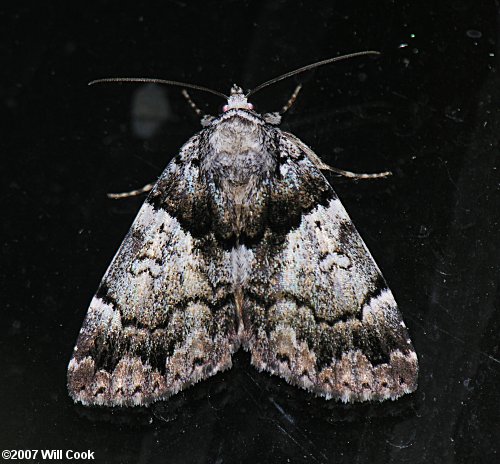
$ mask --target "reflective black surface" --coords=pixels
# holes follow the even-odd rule
[[[317,2],[249,1],[165,2],[158,8],[115,2],[101,2],[99,7],[69,2],[44,6],[1,8],[3,39],[2,105],[8,120],[2,124],[0,283],[2,287],[0,449],[93,450],[96,462],[116,463],[395,462],[498,462],[500,443],[499,229],[498,144],[500,132],[498,56],[498,5],[492,1],[458,1],[434,2]],[[119,84],[87,87],[88,80],[110,76],[148,76],[175,79],[205,85],[226,93],[234,81],[248,89],[281,73],[323,58],[366,49],[383,51],[381,59],[358,59],[311,72],[262,91],[252,101],[261,112],[279,110],[299,80],[305,87],[282,125],[310,145],[326,163],[362,173],[392,169],[394,176],[385,180],[356,182],[329,177],[383,272],[400,305],[420,359],[420,386],[416,393],[392,403],[352,405],[325,402],[251,368],[247,353],[238,352],[232,369],[149,409],[116,411],[85,408],[72,404],[65,387],[66,366],[90,299],[143,200],[108,201],[106,193],[137,188],[155,179],[187,138],[200,126],[178,89]],[[213,96],[192,91],[192,95],[205,112],[216,113],[224,103]]]

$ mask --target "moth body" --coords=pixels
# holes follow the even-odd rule
[[[250,352],[252,365],[327,399],[337,399],[346,402],[394,399],[417,388],[418,361],[396,302],[379,269],[333,189],[318,167],[318,158],[298,137],[278,129],[279,115],[258,115],[240,88],[234,85],[221,115],[206,120],[203,129],[188,140],[163,172],[140,210],[130,230],[104,276],[83,323],[68,370],[68,388],[73,400],[89,405],[124,406],[149,405],[231,366],[231,355],[241,347]]]

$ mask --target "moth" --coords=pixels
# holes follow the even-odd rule
[[[235,84],[229,96],[200,86],[156,79],[116,78],[99,80],[158,82],[209,91],[227,99],[221,115],[202,119],[203,128],[186,142],[155,183],[104,276],[88,310],[68,367],[68,390],[74,401],[89,405],[122,406],[150,405],[232,366],[231,355],[241,347],[250,352],[253,365],[317,395],[346,402],[393,399],[417,389],[418,360],[394,298],[371,255],[322,171],[326,168],[345,175],[355,175],[326,166],[298,137],[279,129],[280,113],[258,114],[248,100],[249,95],[270,84],[312,68],[354,56],[377,53],[368,51],[333,58],[298,69],[263,84],[246,94]]]

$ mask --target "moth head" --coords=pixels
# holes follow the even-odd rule
[[[253,110],[254,107],[253,104],[248,102],[246,96],[243,91],[242,88],[234,84],[231,89],[230,96],[228,97],[227,104],[223,106],[223,112],[227,112],[231,109],[237,109]]]

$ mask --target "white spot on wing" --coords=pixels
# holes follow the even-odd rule
[[[348,268],[351,264],[350,260],[347,256],[337,253],[332,253],[327,255],[324,259],[321,260],[320,264],[320,268],[323,272],[327,272],[331,270],[334,266],[342,268]]]
[[[395,316],[397,312],[397,305],[391,291],[386,288],[375,298],[372,298],[367,305],[362,308],[363,314],[363,320],[382,321],[385,319],[391,318]]]
[[[94,327],[102,329],[104,328],[109,331],[118,332],[121,330],[121,319],[119,311],[114,309],[112,305],[106,303],[100,298],[94,296],[90,306],[88,316],[90,324]]]

